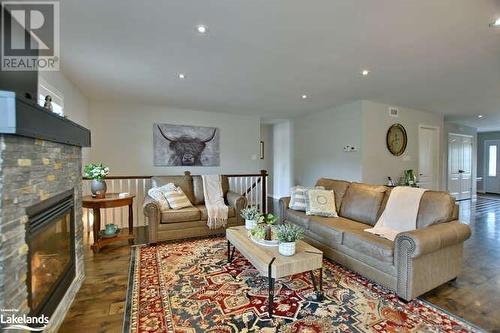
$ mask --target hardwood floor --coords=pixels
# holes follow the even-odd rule
[[[477,202],[466,201],[460,202],[460,217],[462,221],[469,224],[473,231],[472,237],[465,243],[465,257],[464,270],[457,280],[443,285],[424,295],[424,299],[491,332],[500,332],[500,196],[498,197],[478,198]],[[102,249],[100,253],[94,255],[86,245],[85,261],[86,278],[59,332],[75,333],[80,332],[122,332],[123,310],[127,286],[130,249],[125,241],[121,243],[116,243]],[[146,228],[135,228],[137,243],[145,242]],[[89,239],[84,240],[89,244]]]

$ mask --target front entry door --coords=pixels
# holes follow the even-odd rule
[[[472,195],[472,146],[473,144],[471,136],[467,136],[455,134],[449,134],[448,143],[449,150],[448,159],[448,190],[457,200],[470,199]]]
[[[491,193],[495,193],[500,194],[500,176],[499,172],[500,160],[500,140],[486,140],[485,143],[485,158],[484,162],[485,166],[485,191]]]

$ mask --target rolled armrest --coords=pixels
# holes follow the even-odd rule
[[[146,195],[143,202],[143,211],[146,216],[150,215],[152,212],[153,214],[156,209],[159,213],[160,209],[159,204],[151,197],[150,196],[146,194]]]
[[[241,221],[240,211],[245,208],[246,208],[247,204],[247,198],[238,193],[232,191],[228,191],[226,196],[227,200],[229,206],[235,209],[235,215],[237,219],[237,221]]]
[[[286,212],[289,206],[289,203],[291,199],[291,197],[283,197],[279,199],[279,209],[280,219],[280,223],[283,223],[285,219],[286,215]]]
[[[143,206],[143,210],[144,214],[147,218],[148,222],[149,243],[156,243],[157,239],[157,231],[161,216],[160,208],[156,201],[147,194],[144,199]]]
[[[424,228],[398,234],[395,240],[396,251],[400,253],[403,249],[407,251],[410,258],[417,258],[421,256],[438,250],[447,247],[463,242],[469,238],[471,234],[470,226],[460,223],[459,220],[435,225]]]

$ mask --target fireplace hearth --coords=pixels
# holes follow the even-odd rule
[[[27,278],[28,302],[31,315],[38,316],[43,315],[50,317],[60,302],[75,277],[75,238],[74,203],[73,189],[71,189],[25,209],[29,219],[26,228],[26,240],[28,247],[28,274]]]

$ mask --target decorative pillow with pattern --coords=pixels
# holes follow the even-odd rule
[[[167,200],[171,208],[175,210],[187,207],[192,207],[192,203],[190,202],[188,198],[180,187],[176,186],[176,187],[170,189],[164,192],[165,197]]]
[[[324,187],[323,186],[319,186],[312,188],[305,187],[300,185],[291,188],[291,199],[289,204],[289,208],[294,210],[301,211],[306,211],[306,194],[309,189],[324,189]]]
[[[335,200],[335,196],[334,191],[330,190],[318,189],[311,189],[306,192],[306,215],[314,215],[328,217],[338,217],[336,209]]]
[[[159,205],[160,209],[162,212],[170,209],[170,207],[163,193],[158,189],[160,188],[156,187],[148,190],[148,195],[155,200],[155,202]]]

